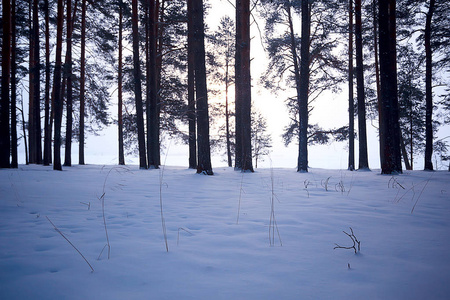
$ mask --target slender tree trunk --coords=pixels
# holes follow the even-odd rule
[[[349,151],[348,166],[348,170],[352,171],[355,170],[355,153],[354,144],[355,140],[354,131],[354,94],[353,96],[354,91],[353,76],[354,76],[353,63],[353,6],[353,0],[349,0],[349,49],[348,47],[349,61],[348,79],[349,89]]]
[[[301,54],[300,75],[301,80],[300,87],[299,116],[300,123],[299,126],[299,145],[298,170],[300,172],[308,172],[308,152],[307,145],[308,137],[307,139],[308,119],[308,101],[309,79],[309,68],[310,54],[309,50],[310,36],[310,6],[308,0],[301,0],[302,16]]]
[[[197,150],[196,127],[196,116],[195,93],[195,80],[194,63],[195,55],[193,41],[193,19],[192,13],[188,13],[188,76],[188,110],[187,114],[189,125],[189,168],[193,169],[197,169]],[[188,1],[188,10],[191,9],[192,3],[191,1]]]
[[[119,20],[118,53],[118,136],[119,150],[118,148],[119,156],[119,165],[125,165],[124,149],[123,126],[123,111],[122,113],[123,107],[123,80],[122,76],[123,62],[122,64],[123,56],[123,47],[122,43],[123,25],[123,5],[124,5],[122,1],[120,1],[119,6]]]
[[[402,136],[401,141],[401,152],[405,166],[406,170],[412,170],[412,167],[408,158],[408,155],[406,149],[406,145],[404,140]]]
[[[250,0],[236,0],[236,47],[235,70],[235,93],[236,121],[236,140],[235,163],[235,169],[243,171],[249,171],[253,172],[252,159],[251,130],[251,86],[250,63]]]
[[[10,126],[9,122],[10,112],[10,102],[9,93],[11,62],[11,7],[10,0],[2,0],[3,10],[2,15],[3,29],[2,52],[2,66],[1,89],[0,116],[0,168],[10,168]]]
[[[34,47],[35,39],[33,27],[33,9],[35,0],[29,0],[28,11],[29,23],[28,21],[29,35],[29,86],[28,117],[28,124],[27,124],[29,139],[29,163],[35,164],[37,160],[36,154],[35,143],[36,138],[35,137],[36,132],[34,126],[35,126],[34,117],[35,92],[34,91],[35,87],[34,83],[35,69],[36,69],[34,55]]]
[[[85,162],[85,101],[85,96],[86,58],[86,15],[87,5],[86,0],[82,0],[81,23],[81,41],[80,46],[81,50],[80,57],[80,112],[79,137],[79,164],[84,166]]]
[[[45,97],[44,104],[45,102],[44,117],[44,155],[43,164],[47,166],[51,164],[51,124],[50,103],[50,82],[51,78],[50,65],[50,29],[49,6],[49,1],[45,0],[44,3],[45,25],[45,82]]]
[[[149,0],[148,35],[149,41],[148,54],[148,65],[147,107],[147,150],[148,164],[150,168],[158,169],[160,163],[159,159],[160,155],[159,127],[158,104],[158,74],[156,58],[157,46],[158,22],[158,15],[155,0]]]
[[[358,123],[359,157],[359,169],[369,169],[367,147],[366,117],[365,102],[364,80],[363,57],[362,32],[362,20],[361,13],[362,9],[361,4],[361,0],[355,0],[355,35],[356,57],[356,69],[357,89],[358,111]]]
[[[382,174],[402,173],[400,146],[400,131],[398,115],[398,106],[396,62],[395,6],[395,0],[379,0],[379,33],[380,67],[380,88],[381,94],[380,117],[380,157]]]
[[[378,43],[378,28],[377,7],[377,0],[373,0],[372,7],[373,5],[373,25],[374,47],[374,62],[375,66],[376,88],[376,92],[377,100],[378,112],[380,113],[380,93],[381,95],[380,86],[380,75],[379,64]],[[379,116],[380,119],[380,114]]]
[[[426,17],[425,34],[425,43],[426,65],[426,76],[425,80],[426,88],[425,87],[426,93],[425,97],[426,103],[426,107],[425,130],[426,135],[425,148],[425,156],[424,169],[432,171],[433,169],[432,157],[433,147],[433,131],[432,116],[433,110],[432,87],[432,60],[431,37],[431,27],[433,14],[435,7],[435,0],[430,0],[428,13]]]
[[[192,14],[193,45],[195,54],[194,63],[195,84],[197,105],[197,123],[198,158],[197,173],[202,173],[208,175],[213,175],[211,160],[209,133],[209,125],[208,102],[207,91],[205,58],[204,35],[203,6],[203,1],[200,0],[189,1],[188,13]]]
[[[22,128],[22,132],[24,141],[25,157],[25,161],[26,165],[29,165],[29,161],[28,156],[29,158],[28,151],[28,145],[26,133],[26,126],[24,110],[23,101],[21,101],[21,109],[18,110],[21,112]]]
[[[232,167],[231,143],[230,130],[230,124],[229,103],[228,91],[229,85],[229,60],[227,56],[226,60],[225,77],[225,106],[226,128],[226,141],[227,153],[227,157],[228,167]]]
[[[133,62],[134,68],[133,72],[134,78],[134,88],[136,108],[137,122],[138,137],[139,159],[141,169],[147,169],[146,151],[145,142],[144,120],[143,115],[142,87],[141,84],[141,75],[139,55],[139,42],[138,19],[138,0],[132,0],[132,26],[133,48]]]
[[[41,119],[40,108],[41,104],[40,97],[40,51],[39,26],[39,0],[34,0],[33,7],[33,20],[34,50],[33,48],[34,53],[33,57],[35,61],[34,82],[34,117],[35,127],[34,125],[35,135],[36,163],[41,164],[43,163],[42,158],[42,149],[41,126]]]
[[[54,157],[53,170],[62,170],[61,159],[61,134],[62,112],[63,105],[62,102],[61,85],[62,63],[62,45],[63,23],[64,9],[63,0],[58,0],[57,17],[57,31],[56,52],[55,65],[53,85],[54,101],[54,116],[55,121],[54,132]]]
[[[16,31],[16,1],[12,0],[11,3],[11,168],[18,168],[18,153],[17,120],[17,111],[16,107],[17,99],[17,82],[16,80],[17,66],[16,62],[17,58]]]
[[[66,128],[65,151],[65,157],[64,166],[72,166],[71,159],[72,137],[73,115],[73,96],[72,73],[72,4],[71,0],[66,0],[67,27],[66,54],[66,62],[64,68],[64,74],[67,84],[66,111]]]

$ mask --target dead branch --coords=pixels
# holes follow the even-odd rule
[[[353,244],[353,245],[348,247],[340,246],[340,245],[335,243],[336,246],[332,249],[354,249],[355,254],[360,251],[360,243],[361,243],[356,237],[354,234],[353,230],[350,226],[351,234],[348,233],[344,231],[343,232],[352,240]],[[357,249],[356,247],[357,244]]]

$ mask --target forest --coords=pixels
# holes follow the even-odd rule
[[[253,171],[273,145],[265,117],[254,103],[256,86],[282,98],[290,114],[282,136],[284,143],[298,145],[297,172],[309,172],[308,150],[310,146],[340,141],[348,144],[348,170],[370,169],[368,158],[367,123],[375,124],[378,133],[381,174],[398,174],[412,169],[416,159],[423,159],[424,170],[434,170],[433,155],[444,162],[449,160],[448,137],[437,137],[438,129],[449,125],[450,93],[449,79],[450,63],[450,2],[443,0],[335,0],[317,1],[295,0],[223,0],[234,14],[217,16],[220,25],[216,28],[204,22],[217,0],[202,1],[136,0],[1,0],[1,37],[0,168],[18,168],[18,144],[24,144],[26,164],[52,165],[55,171],[73,165],[72,145],[78,145],[78,165],[85,165],[85,136],[95,134],[103,128],[116,126],[118,134],[118,165],[124,165],[126,155],[138,154],[140,169],[158,169],[162,165],[161,152],[164,146],[162,135],[189,145],[189,169],[212,176],[211,150],[220,152],[229,166],[242,171]],[[309,121],[315,101],[330,91],[340,93],[348,91],[348,124],[338,128],[325,128]],[[252,40],[260,41],[267,57],[266,70],[260,78],[252,77]]]

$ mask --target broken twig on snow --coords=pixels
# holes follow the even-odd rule
[[[354,249],[355,254],[360,251],[360,243],[361,243],[356,237],[354,234],[353,230],[350,226],[351,234],[347,233],[348,232],[342,231],[348,236],[349,236],[353,243],[353,246],[347,247],[341,246],[335,243],[336,247],[335,245],[334,249]],[[357,249],[356,247],[357,244]]]

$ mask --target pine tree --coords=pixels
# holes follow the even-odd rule
[[[243,171],[249,171],[253,172],[252,160],[251,133],[251,88],[250,65],[250,0],[237,0],[236,5],[236,33],[235,82],[235,103],[236,139],[235,162],[235,169]]]
[[[123,69],[123,47],[122,43],[123,37],[123,9],[124,3],[120,0],[118,4],[119,10],[118,46],[118,145],[119,161],[119,165],[125,165],[124,146],[123,120],[123,73],[122,75]],[[80,142],[81,144],[81,137]]]
[[[396,31],[395,0],[379,0],[378,11],[379,9],[379,39],[380,61],[380,78],[381,90],[380,121],[380,126],[379,130],[380,136],[380,155],[382,174],[402,173],[401,157],[400,152],[400,135],[397,87],[396,54]]]
[[[197,173],[202,173],[208,175],[213,175],[213,172],[211,164],[211,158],[209,136],[209,124],[208,101],[206,77],[205,52],[204,39],[203,0],[188,0],[188,14],[191,14],[188,19],[192,18],[192,31],[193,45],[195,54],[194,63],[195,88],[197,107],[197,134],[198,152]]]
[[[156,0],[148,0],[148,18],[147,31],[148,35],[147,76],[147,154],[148,166],[151,168],[158,169],[160,164],[160,134],[159,113],[158,88],[157,47],[158,27],[158,10]]]
[[[300,69],[300,87],[299,110],[299,151],[297,171],[302,172],[307,172],[308,170],[307,134],[308,124],[308,99],[309,75],[310,48],[309,50],[310,38],[310,29],[311,25],[310,18],[311,18],[309,0],[301,0],[302,18],[301,52]]]
[[[139,165],[141,169],[146,169],[147,167],[144,127],[142,95],[140,63],[139,54],[139,42],[138,19],[138,0],[132,0],[132,27],[133,49],[133,63],[134,69],[133,73],[134,79],[134,89],[136,109],[137,121],[138,140],[139,154]]]
[[[348,166],[348,170],[352,171],[355,170],[354,131],[354,90],[354,84],[353,55],[353,4],[353,0],[349,0],[349,5],[348,9],[349,15],[349,36],[348,53],[349,57],[348,77],[349,99],[349,151]]]
[[[53,84],[54,102],[54,118],[55,122],[54,131],[54,155],[53,170],[62,170],[61,161],[61,131],[62,117],[63,103],[61,91],[62,58],[62,45],[63,23],[64,9],[63,0],[58,0],[57,9],[57,33],[56,50],[56,54],[54,76]]]
[[[11,167],[14,168],[18,168],[18,151],[17,120],[17,110],[16,106],[17,102],[17,46],[16,11],[16,1],[12,0],[11,3],[11,102],[10,100],[11,108]]]
[[[71,166],[72,133],[73,119],[73,103],[72,64],[72,34],[73,30],[72,11],[72,4],[71,0],[66,0],[66,18],[67,27],[66,32],[67,36],[66,43],[66,51],[64,71],[64,76],[67,87],[66,90],[66,125],[65,148],[65,155],[64,166]]]
[[[10,118],[10,99],[9,95],[10,83],[11,55],[11,5],[10,0],[3,0],[2,3],[3,7],[2,16],[3,29],[2,48],[2,66],[1,89],[0,114],[0,168],[10,168],[10,126],[9,122]]]
[[[359,169],[369,169],[367,147],[366,117],[365,100],[364,80],[363,57],[362,25],[362,9],[361,0],[355,0],[355,28],[356,62],[357,95],[358,107],[358,124],[359,146]]]
[[[48,166],[52,161],[51,149],[52,143],[51,141],[52,137],[51,135],[52,129],[51,102],[50,89],[51,72],[50,57],[50,13],[49,0],[45,0],[44,3],[45,35],[45,81],[44,112],[44,144],[43,165]]]

